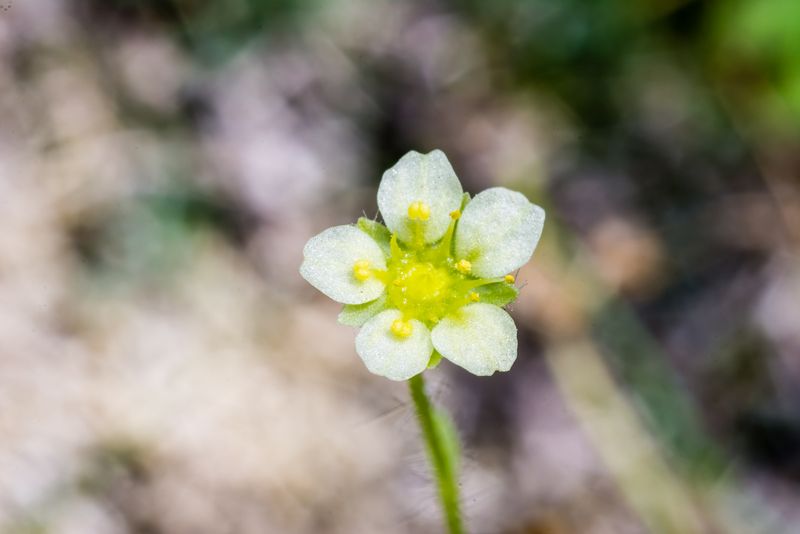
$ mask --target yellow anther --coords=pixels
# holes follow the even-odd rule
[[[471,263],[467,260],[463,259],[459,261],[458,261],[455,266],[458,271],[463,274],[467,274],[471,272]]]
[[[461,216],[461,211],[457,209],[453,211],[449,214],[452,220],[458,220]]]
[[[428,204],[421,201],[414,201],[409,205],[408,210],[408,215],[410,219],[415,220],[425,221],[429,219],[430,215],[430,207]]]
[[[395,279],[394,279],[392,283],[396,286],[399,287],[403,285],[403,281],[401,279],[397,278]]]
[[[430,216],[430,207],[428,204],[420,202],[420,218],[423,220],[428,220]]]
[[[504,277],[505,282],[512,284],[515,282],[515,278],[513,275],[509,274]]]
[[[469,299],[473,302],[477,302],[480,300],[480,296],[478,293],[474,292],[470,292],[469,295]]]
[[[353,274],[356,279],[360,281],[364,281],[371,277],[372,273],[370,267],[370,262],[367,260],[359,260],[354,263],[353,268]]]
[[[392,322],[390,329],[393,334],[398,337],[405,338],[409,337],[412,333],[413,327],[411,323],[402,319],[397,319]]]

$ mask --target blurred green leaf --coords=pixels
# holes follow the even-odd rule
[[[210,0],[93,0],[102,11],[115,10],[127,18],[154,19],[169,26],[174,36],[200,61],[212,65],[226,61],[239,51],[260,38],[290,34],[295,31],[306,15],[313,11],[318,0],[232,0],[225,2]]]
[[[681,385],[673,369],[669,367],[661,350],[628,307],[622,301],[612,301],[595,315],[592,331],[604,356],[637,400],[636,405],[651,431],[689,474],[706,479],[715,479],[721,476],[725,465],[720,451],[705,431],[697,416],[698,412],[685,388]]]

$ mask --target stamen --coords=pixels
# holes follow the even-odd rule
[[[471,272],[471,264],[468,260],[464,259],[458,261],[455,266],[458,271],[463,274],[467,274]]]
[[[430,207],[427,203],[420,201],[414,201],[409,205],[408,210],[408,217],[413,220],[425,221],[429,219],[430,215]]]
[[[424,203],[420,203],[420,219],[423,220],[428,220],[430,216],[430,207],[428,204]]]
[[[456,221],[460,218],[461,214],[460,210],[455,210],[449,213],[452,220],[451,221],[444,237],[437,247],[437,254],[443,259],[449,256],[451,252],[451,245],[455,229]]]
[[[392,322],[390,329],[393,334],[398,337],[405,338],[409,337],[413,331],[413,327],[411,323],[402,319],[397,319]]]
[[[470,292],[469,295],[469,297],[470,301],[475,302],[479,302],[480,300],[480,296],[478,293],[474,292]]]
[[[396,260],[402,257],[403,252],[398,243],[396,234],[392,234],[390,242],[390,246],[391,256],[392,260]]]
[[[509,274],[504,277],[504,281],[510,284],[512,284],[515,282],[515,278],[513,275]]]
[[[370,262],[367,260],[359,260],[354,263],[353,268],[353,275],[356,279],[360,281],[364,281],[368,279],[372,276],[372,272],[370,268]]]

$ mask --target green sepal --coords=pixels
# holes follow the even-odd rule
[[[353,305],[348,304],[343,306],[342,310],[337,318],[339,323],[347,326],[360,327],[373,317],[387,308],[387,298],[385,293],[378,298],[369,302],[361,304]]]
[[[504,306],[514,301],[518,297],[519,291],[516,287],[511,284],[504,282],[498,282],[477,287],[473,290],[480,296],[480,302],[500,306]]]
[[[430,369],[434,368],[438,366],[442,359],[442,356],[438,351],[434,350],[429,361],[427,368]]]
[[[357,222],[357,227],[372,238],[381,248],[387,258],[391,256],[390,240],[391,242],[391,233],[386,226],[379,222],[365,217],[360,217]]]

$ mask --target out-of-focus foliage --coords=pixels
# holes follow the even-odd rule
[[[758,108],[752,111],[777,128],[791,130],[796,136],[800,115],[800,64],[797,59],[800,55],[800,34],[797,29],[800,18],[800,5],[790,0],[768,0],[759,2],[743,0],[732,2],[718,2],[712,21],[714,45],[713,60],[733,85]]]
[[[231,59],[234,54],[259,39],[284,36],[298,30],[304,15],[316,5],[316,0],[234,0],[224,3],[207,0],[186,1],[182,0],[113,0],[106,2],[91,0],[84,0],[90,10],[104,10],[120,23],[133,22],[158,23],[173,34],[174,38],[188,49],[197,60],[214,65]]]
[[[477,380],[444,362],[428,372],[435,399],[453,413],[466,458],[460,467],[467,520],[474,532],[794,532],[800,521],[800,262],[800,3],[792,0],[659,0],[655,2],[522,0],[367,1],[29,0],[0,11],[0,428],[0,530],[14,532],[331,532],[434,532],[441,524],[406,391],[369,376],[353,352],[353,333],[297,274],[303,242],[326,227],[375,216],[374,191],[382,172],[409,150],[444,149],[469,192],[500,184],[523,192],[548,210],[547,226],[533,261],[518,273],[519,296],[509,307],[520,327],[520,356],[511,372]]]

